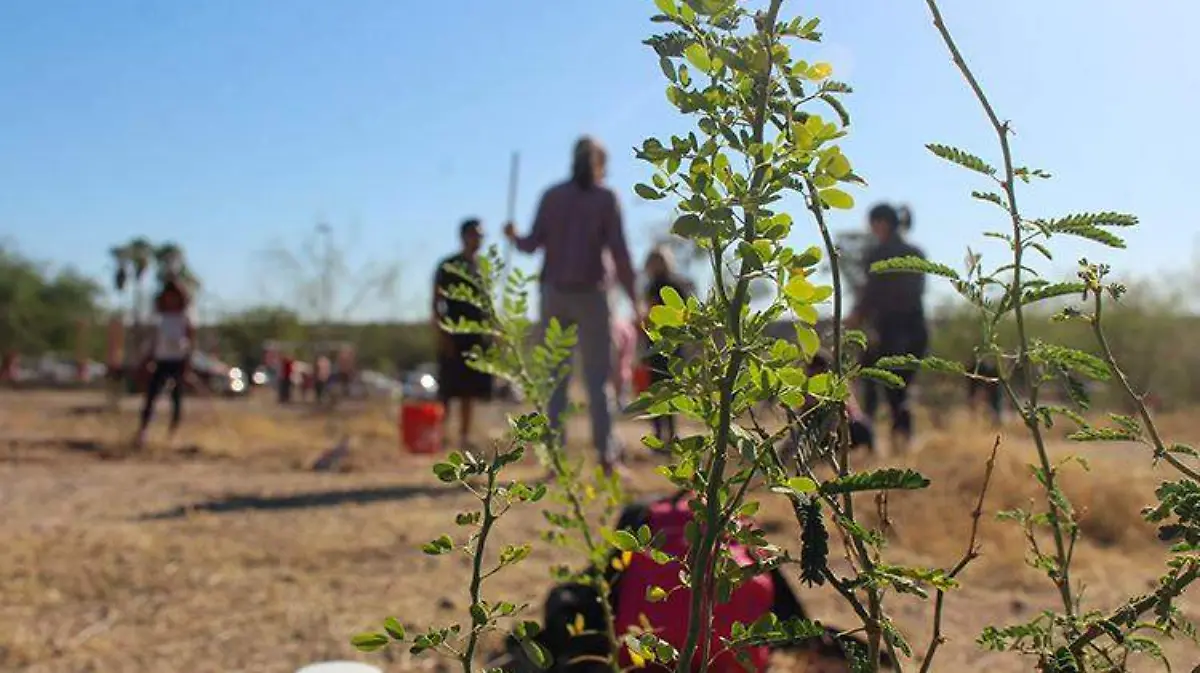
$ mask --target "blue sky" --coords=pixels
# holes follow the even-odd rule
[[[403,271],[399,300],[363,304],[359,317],[423,316],[434,262],[456,246],[456,224],[466,215],[482,216],[494,241],[504,217],[510,154],[522,153],[518,219],[527,224],[540,191],[565,175],[571,142],[582,131],[601,137],[614,155],[609,177],[622,196],[628,231],[639,257],[668,207],[636,200],[631,186],[649,175],[630,150],[645,137],[684,129],[686,122],[667,104],[655,57],[640,42],[651,30],[652,0],[418,3],[410,0],[5,0],[0,8],[0,233],[29,255],[108,277],[108,247],[138,234],[181,242],[206,287],[206,306],[223,309],[290,298],[284,285],[267,279],[260,251],[308,236],[319,217],[329,221],[353,268],[398,262]],[[1188,30],[1200,20],[1200,4],[1184,0],[1138,4],[1119,0],[1011,0],[1004,3],[944,0],[946,18],[1003,116],[1015,120],[1017,157],[1056,176],[1022,198],[1031,216],[1103,209],[1131,211],[1144,219],[1126,251],[1106,255],[1120,269],[1143,276],[1184,268],[1191,262],[1198,228],[1190,196],[1200,137],[1193,129],[1200,104],[1200,47]],[[864,210],[878,200],[903,200],[916,212],[913,237],[932,257],[957,265],[985,228],[1002,226],[998,212],[967,197],[979,182],[927,154],[922,144],[933,141],[964,146],[995,160],[989,128],[944,52],[920,0],[790,2],[784,11],[816,11],[827,39],[805,57],[828,62],[857,91],[847,100],[855,121],[845,151],[870,183],[853,211],[835,216],[836,228],[861,227]],[[1065,247],[1058,268],[1068,274],[1084,246]],[[794,244],[814,241],[811,231],[798,226]]]

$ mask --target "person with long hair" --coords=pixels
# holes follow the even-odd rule
[[[158,396],[170,385],[172,409],[169,430],[173,437],[181,422],[184,386],[195,344],[195,326],[189,312],[190,299],[187,291],[177,280],[166,280],[154,303],[157,319],[149,354],[153,369],[147,386],[138,434],[135,440],[135,446],[140,447],[144,445],[148,426],[153,414]]]
[[[692,294],[692,284],[676,272],[672,254],[666,246],[656,246],[648,255],[645,264],[645,273],[647,280],[645,301],[649,308],[664,303],[660,295],[665,288],[671,288],[685,300]],[[647,351],[645,362],[649,370],[651,385],[671,378],[670,360],[683,358],[681,349],[677,349],[671,353],[650,352],[648,341],[643,333],[643,349]],[[676,419],[674,415],[657,416],[652,419],[654,436],[666,446],[677,437]]]
[[[607,154],[596,140],[583,136],[575,144],[570,178],[550,188],[542,195],[530,233],[524,236],[518,235],[514,222],[505,225],[505,235],[517,249],[527,254],[542,250],[544,257],[540,278],[542,326],[556,319],[562,326],[576,325],[594,444],[605,472],[610,474],[621,465],[621,449],[612,432],[613,407],[608,385],[612,369],[612,308],[609,302],[604,255],[610,253],[616,277],[641,319],[640,304],[617,195],[605,185]],[[567,405],[569,374],[554,392],[548,407],[549,420],[562,442],[567,441],[561,419]]]
[[[848,319],[849,326],[865,326],[871,339],[864,363],[871,367],[883,357],[908,355],[921,358],[927,354],[929,337],[923,301],[926,277],[919,273],[872,273],[869,268],[876,262],[902,257],[926,258],[923,251],[906,240],[905,233],[912,228],[911,212],[906,208],[897,208],[888,204],[878,204],[869,211],[868,220],[875,242],[864,259],[867,280],[858,303]],[[908,369],[896,372],[905,382],[904,388],[886,388],[884,395],[890,410],[892,426],[892,450],[901,453],[907,451],[913,432],[909,389],[915,378],[916,370]],[[878,406],[878,388],[868,381],[863,392],[864,413],[872,419]]]

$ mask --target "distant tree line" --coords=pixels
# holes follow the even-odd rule
[[[51,352],[72,358],[79,348],[90,358],[104,360],[107,322],[115,314],[104,302],[104,285],[72,268],[59,268],[30,259],[9,246],[0,245],[0,353],[14,352],[30,358]],[[395,373],[435,359],[433,338],[428,322],[333,322],[326,326],[302,320],[298,312],[285,306],[254,306],[222,316],[201,326],[201,346],[235,365],[260,357],[264,343],[274,340],[297,343],[297,357],[312,357],[311,344],[319,341],[346,341],[356,345],[360,367]],[[1106,311],[1110,341],[1135,386],[1154,389],[1165,407],[1200,402],[1200,381],[1192,373],[1200,370],[1200,346],[1192,337],[1200,321],[1168,283],[1135,283],[1122,303]],[[133,314],[129,320],[142,320],[150,269],[156,271],[155,281],[174,271],[199,287],[182,262],[182,250],[147,244],[131,245],[116,258],[127,276],[112,286],[122,291],[122,315]],[[934,352],[967,363],[971,361],[973,346],[980,338],[973,315],[954,303],[935,309]],[[1029,316],[1032,335],[1091,352],[1091,338],[1079,324],[1053,323],[1048,313]]]

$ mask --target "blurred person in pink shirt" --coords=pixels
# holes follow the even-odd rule
[[[637,328],[633,322],[624,318],[614,318],[612,325],[612,341],[614,348],[614,364],[611,381],[615,396],[616,407],[622,410],[628,405],[628,396],[632,382],[634,362],[637,348]]]
[[[628,403],[628,396],[632,385],[633,371],[638,345],[638,326],[631,320],[614,314],[612,318],[610,339],[613,349],[612,371],[610,381],[617,410],[623,411]],[[612,289],[620,285],[612,255],[606,252],[604,259],[607,286]],[[613,302],[619,299],[613,292],[610,296],[610,311]]]

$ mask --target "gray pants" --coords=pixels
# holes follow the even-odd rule
[[[566,290],[543,285],[541,289],[541,314],[544,327],[552,319],[557,319],[564,328],[574,325],[577,329],[577,347],[581,352],[584,378],[594,444],[601,462],[610,463],[619,457],[619,448],[613,437],[612,428],[613,411],[607,385],[611,374],[612,353],[610,308],[607,293],[601,290]],[[567,406],[569,385],[571,374],[569,373],[551,397],[547,412],[551,426],[557,429],[565,443],[567,435],[560,419]]]

